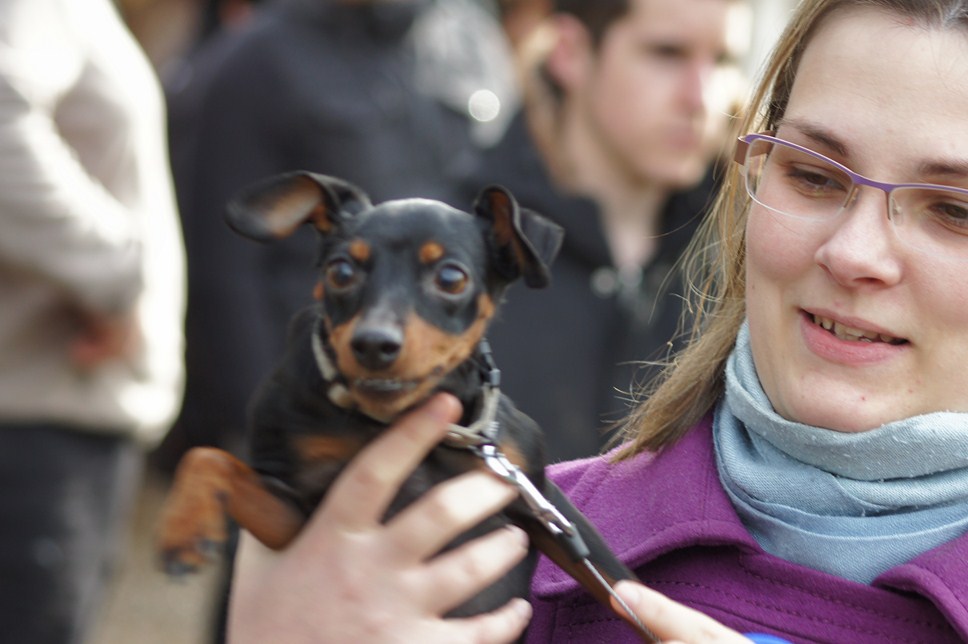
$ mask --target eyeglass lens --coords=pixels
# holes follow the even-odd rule
[[[756,139],[749,143],[745,162],[747,191],[757,203],[777,213],[806,220],[826,220],[837,216],[852,200],[858,188],[851,176],[830,161],[776,141]],[[968,258],[968,194],[942,187],[901,186],[891,189],[888,201],[890,217],[900,238],[908,244],[927,251]]]

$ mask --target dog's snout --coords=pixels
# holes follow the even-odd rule
[[[398,329],[382,327],[383,328],[366,328],[357,330],[351,341],[351,347],[354,355],[360,365],[367,369],[376,371],[390,367],[398,357],[402,348],[402,335]]]

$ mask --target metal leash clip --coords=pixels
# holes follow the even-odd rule
[[[496,475],[517,488],[522,498],[529,507],[536,519],[555,537],[563,544],[576,563],[588,557],[590,552],[577,529],[534,485],[527,476],[502,453],[494,443],[486,443],[478,446],[475,450],[488,468]]]

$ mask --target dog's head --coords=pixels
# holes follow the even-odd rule
[[[229,204],[228,222],[237,232],[260,241],[286,237],[305,221],[313,224],[321,236],[321,277],[316,292],[330,347],[352,403],[374,418],[389,419],[426,397],[444,377],[474,352],[507,286],[520,277],[529,287],[542,288],[549,283],[548,266],[558,251],[563,234],[560,227],[529,211],[520,208],[508,190],[495,186],[482,190],[471,214],[428,199],[393,200],[374,206],[360,189],[336,178],[300,172],[270,178],[244,191]]]

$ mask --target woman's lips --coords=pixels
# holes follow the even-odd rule
[[[801,314],[801,333],[806,346],[812,353],[825,360],[849,366],[856,366],[878,362],[894,358],[910,344],[908,340],[872,329],[867,329],[841,322],[829,317],[808,312]]]

